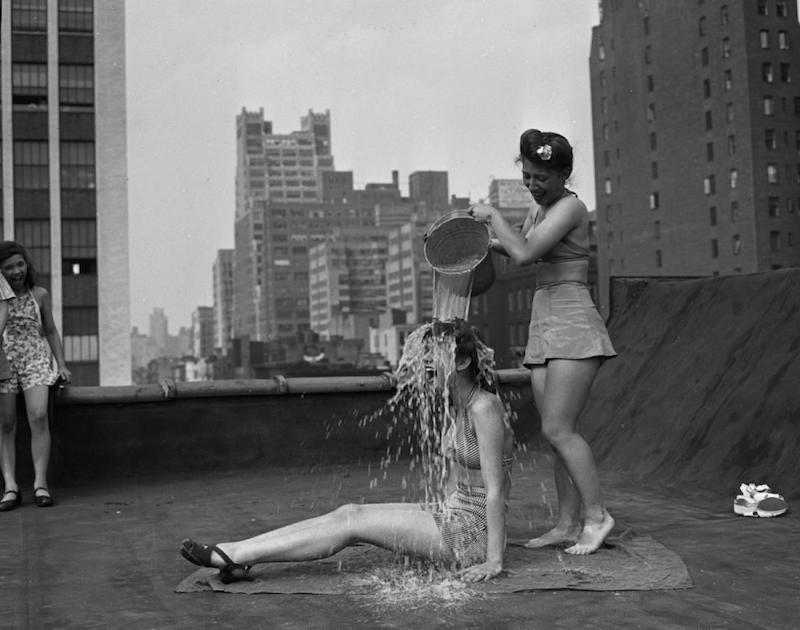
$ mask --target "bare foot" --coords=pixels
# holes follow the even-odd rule
[[[572,546],[565,549],[565,552],[574,555],[585,555],[593,553],[599,548],[607,536],[614,527],[615,521],[608,512],[604,510],[604,515],[602,520],[598,522],[585,522],[583,529],[576,543]]]
[[[530,539],[523,547],[533,549],[551,546],[560,545],[564,543],[570,543],[576,541],[581,528],[575,526],[564,526],[558,525],[537,538]]]

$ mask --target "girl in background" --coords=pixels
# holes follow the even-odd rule
[[[0,511],[7,511],[20,506],[22,499],[15,472],[16,399],[19,392],[23,392],[31,434],[31,450],[35,474],[33,496],[37,507],[48,507],[54,504],[47,482],[47,474],[50,452],[50,434],[48,416],[49,387],[57,382],[69,383],[72,374],[66,367],[62,342],[53,319],[48,291],[35,283],[35,273],[25,248],[13,241],[0,242],[0,272],[11,288],[15,297],[8,302],[8,318],[4,334],[5,346],[11,377],[0,381],[0,461],[5,487],[0,502]],[[58,370],[52,368],[53,357]]]

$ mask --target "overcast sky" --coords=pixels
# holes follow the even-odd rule
[[[145,333],[153,307],[165,308],[171,334],[188,325],[197,305],[212,305],[212,264],[218,249],[233,248],[235,153],[235,116],[244,108],[263,111],[277,134],[300,129],[300,118],[310,109],[331,112],[332,150],[337,170],[352,170],[356,184],[391,181],[391,170],[399,170],[401,188],[406,195],[408,175],[415,170],[448,170],[450,193],[475,199],[487,196],[489,179],[518,177],[514,162],[519,134],[528,127],[562,132],[573,142],[577,156],[572,186],[590,207],[594,207],[590,93],[588,65],[591,29],[599,21],[597,0],[204,0],[129,0],[126,5],[127,100],[132,323]]]

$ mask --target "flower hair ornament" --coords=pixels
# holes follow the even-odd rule
[[[544,161],[549,161],[552,156],[552,148],[550,144],[544,144],[536,149],[536,153],[539,158]]]

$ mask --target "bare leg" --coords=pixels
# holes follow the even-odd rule
[[[236,563],[248,565],[265,562],[281,562],[313,560],[328,557],[349,546],[362,542],[435,560],[452,560],[451,552],[444,543],[433,516],[415,504],[392,503],[388,504],[350,504],[342,506],[327,514],[302,521],[240,541],[222,543],[217,546]],[[216,553],[212,553],[212,563],[220,569],[225,564]]]
[[[48,399],[49,391],[47,386],[39,385],[24,391],[25,402],[31,433],[31,451],[35,475],[34,488],[48,488],[47,476],[50,454],[51,438],[48,420]]]
[[[0,464],[4,481],[4,490],[19,490],[15,474],[15,460],[16,452],[15,448],[16,428],[16,394],[0,394]]]
[[[555,526],[540,536],[533,538],[526,543],[524,547],[537,548],[576,541],[581,531],[580,512],[580,497],[570,477],[562,457],[557,450],[553,449],[555,458],[554,467],[554,472],[559,508],[559,517]],[[547,369],[544,365],[532,368],[531,375],[532,388],[537,407],[541,411],[545,405],[545,391],[547,379]]]
[[[543,405],[540,410],[542,417],[542,429],[545,436],[560,456],[580,498],[584,518],[583,527],[576,544],[566,549],[567,553],[582,555],[596,551],[613,527],[614,521],[603,505],[600,484],[592,452],[588,444],[576,430],[577,420],[587,400],[591,386],[600,364],[599,358],[582,360],[552,360],[548,362]]]

